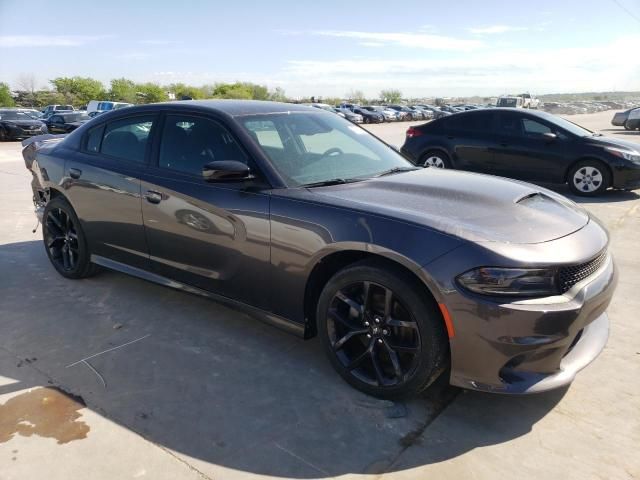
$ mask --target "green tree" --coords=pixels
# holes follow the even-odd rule
[[[252,90],[252,98],[255,100],[269,100],[270,96],[268,89],[266,86],[255,84],[248,84]]]
[[[206,98],[205,92],[202,87],[197,87],[189,85],[182,83],[175,83],[177,84],[172,84],[167,88],[169,92],[175,93],[175,98],[178,100],[184,97],[189,97],[192,99],[199,99]]]
[[[166,101],[168,100],[168,96],[165,90],[157,84],[148,82],[150,83],[138,84],[136,86],[136,93],[141,103],[154,103]]]
[[[11,95],[11,92],[8,84],[0,82],[0,106],[5,107],[14,107],[15,103]]]
[[[216,84],[215,88],[213,92],[213,97],[225,99],[253,99],[253,89],[245,83],[237,82],[232,84],[222,83]]]
[[[137,101],[136,88],[136,84],[131,80],[124,78],[120,78],[118,79],[112,79],[110,82],[111,87],[108,96],[110,100],[130,103],[134,103]]]
[[[92,100],[99,100],[104,98],[106,94],[103,84],[99,81],[88,77],[82,77],[77,76],[73,77],[59,77],[50,81],[57,92],[65,96],[67,102],[79,104],[85,104]]]
[[[402,92],[397,89],[385,89],[380,92],[380,100],[384,103],[399,103],[402,99]]]

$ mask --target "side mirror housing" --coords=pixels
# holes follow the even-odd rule
[[[550,132],[545,132],[547,133],[543,133],[542,136],[547,142],[551,142],[556,140],[558,138],[557,134]]]
[[[243,162],[232,160],[225,160],[221,161],[214,161],[204,165],[202,171],[203,179],[208,182],[224,182],[249,180],[254,178],[248,166]]]

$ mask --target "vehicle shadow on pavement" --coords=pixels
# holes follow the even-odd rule
[[[40,240],[0,245],[0,374],[18,382],[0,384],[0,394],[14,393],[38,385],[53,385],[82,398],[89,408],[172,452],[203,473],[220,479],[220,467],[258,474],[297,478],[322,478],[351,473],[377,473],[407,469],[455,457],[480,446],[504,442],[525,434],[559,402],[564,391],[523,398],[464,393],[440,382],[423,397],[404,402],[390,402],[367,397],[345,384],[332,370],[316,340],[306,342],[211,301],[106,270],[90,280],[74,281],[62,279],[48,262]]]

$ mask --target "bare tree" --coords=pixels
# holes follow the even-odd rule
[[[37,86],[37,80],[35,74],[31,73],[22,73],[18,78],[16,84],[19,90],[22,90],[28,92],[33,95],[35,93]]]

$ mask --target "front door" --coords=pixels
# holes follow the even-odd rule
[[[566,153],[566,137],[560,133],[555,139],[547,138],[544,133],[554,133],[552,126],[541,120],[514,112],[499,112],[497,128],[499,145],[494,150],[494,161],[498,174],[507,177],[531,181],[550,182],[562,182]]]
[[[199,288],[232,298],[263,309],[268,309],[270,246],[269,210],[270,200],[269,192],[249,158],[231,134],[218,122],[204,116],[171,113],[165,116],[158,147],[157,159],[142,177],[143,215],[152,268],[159,274]],[[220,160],[236,160],[248,163],[258,178],[247,182],[208,183],[203,179],[202,171],[204,164]]]

